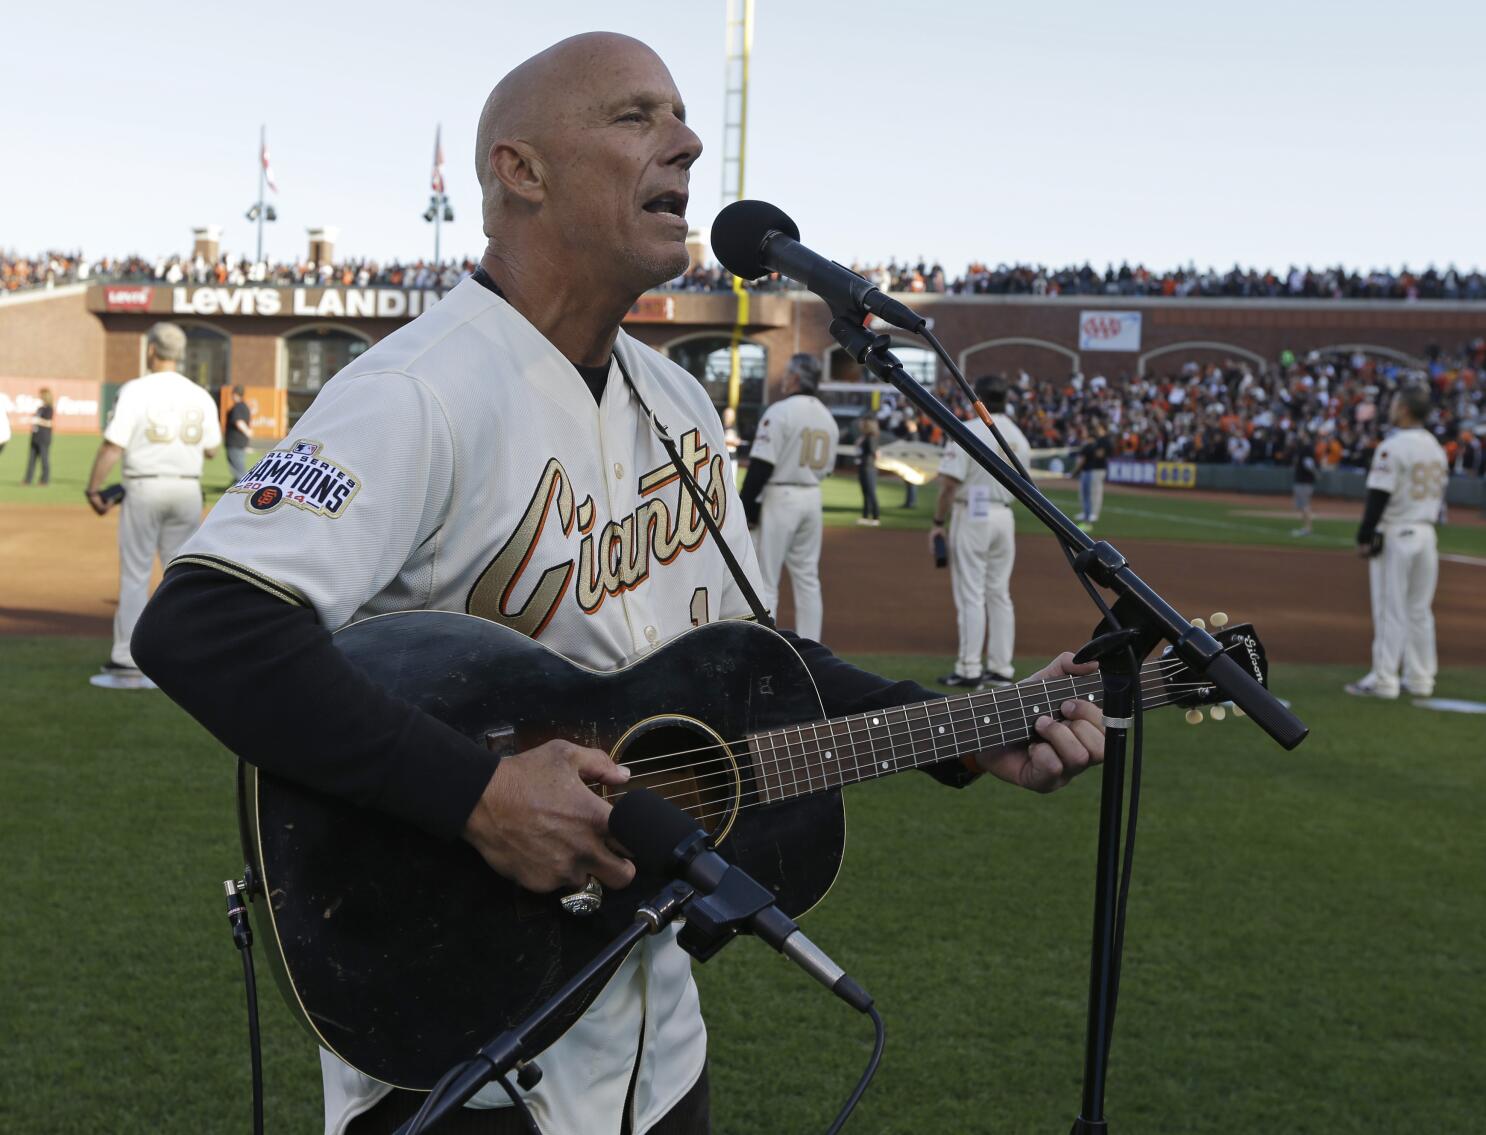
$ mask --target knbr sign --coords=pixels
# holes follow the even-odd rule
[[[1137,352],[1141,347],[1141,313],[1092,310],[1081,312],[1079,316],[1079,350],[1084,351]]]

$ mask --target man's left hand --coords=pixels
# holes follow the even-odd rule
[[[108,512],[111,506],[110,502],[105,501],[98,490],[90,489],[86,491],[86,498],[90,506],[97,515],[102,516]]]
[[[1104,754],[1104,721],[1101,708],[1085,699],[1069,698],[1058,707],[1061,720],[1046,714],[1037,718],[1034,728],[1039,739],[1024,747],[981,753],[977,759],[982,769],[1003,780],[1037,792],[1047,793],[1062,787],[1087,768],[1102,762]],[[1031,682],[1088,674],[1097,671],[1098,663],[1075,664],[1071,653],[1064,652],[1048,666],[1024,681]]]

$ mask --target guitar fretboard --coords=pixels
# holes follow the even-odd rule
[[[749,739],[762,803],[774,803],[980,752],[1024,743],[1034,735],[1034,722],[1043,715],[1061,718],[1060,705],[1071,698],[1098,702],[1102,680],[1095,674],[1018,684],[1007,688],[882,709],[754,734]]]

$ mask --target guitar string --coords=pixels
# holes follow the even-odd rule
[[[802,737],[797,759],[786,750],[785,755],[767,755],[755,747],[753,766],[756,781],[768,792],[780,791],[781,799],[848,784],[845,768],[853,766],[858,773],[863,767],[860,754],[855,751],[862,738],[851,735],[844,740],[838,735],[834,736],[828,750],[824,741],[817,741],[814,751],[809,751],[810,741]],[[928,745],[936,754],[928,760],[907,762],[893,754],[888,760],[873,756],[871,766],[886,771],[901,771],[947,761],[968,752],[1010,747],[1022,742],[1036,740],[1030,731],[994,730],[995,736],[989,739],[977,724],[955,727],[948,733],[934,733],[939,728],[926,720],[923,725],[914,725],[888,739],[890,755],[900,742],[911,751]],[[663,794],[668,789],[694,784],[701,778],[694,774],[696,769],[721,763],[731,763],[731,758],[723,757],[689,766],[690,772],[674,780],[642,786]],[[814,775],[801,763],[844,748],[851,751],[850,760],[838,761],[831,757],[832,765],[819,760]],[[1145,708],[1158,708],[1179,702],[1179,697],[1145,703]],[[941,745],[956,751],[949,755],[937,755]],[[802,791],[799,782],[803,770],[807,785]],[[830,771],[833,767],[837,770],[834,783]],[[789,784],[785,782],[785,772],[789,773]],[[866,743],[871,750],[870,732]],[[1053,719],[1062,719],[1055,711]]]
[[[755,789],[736,796],[736,807],[731,793],[714,799],[704,799],[698,806],[698,813],[688,813],[699,824],[733,815],[746,809],[782,802],[791,797],[784,797],[778,800],[763,799],[763,791]],[[1174,698],[1169,700],[1152,702],[1144,708],[1159,709],[1165,706],[1178,703],[1180,699]],[[874,776],[858,776],[855,780],[842,782],[836,787],[843,787],[848,783],[859,783],[869,779],[878,779]],[[620,791],[611,798],[617,800],[626,795],[628,791]],[[714,811],[704,811],[709,808],[719,809]]]
[[[740,739],[715,742],[693,748],[624,762],[628,768],[652,762],[673,760],[677,756],[714,750],[724,746],[743,745],[774,734],[787,731],[790,725],[773,730],[764,730]],[[1180,659],[1170,658],[1145,664],[1141,669],[1142,692],[1153,685],[1152,678],[1165,685],[1199,688],[1212,685],[1206,682],[1172,683],[1165,677],[1187,667]],[[1083,675],[1065,675],[1050,681],[1070,683],[1070,695],[1082,700],[1097,686],[1091,681],[1096,674]],[[986,691],[973,694],[932,700],[917,704],[938,708],[973,705],[975,698],[986,696]],[[1030,681],[989,692],[992,704],[1000,717],[998,698],[1016,698],[1019,709],[1022,703],[1020,692],[1032,685]],[[855,716],[864,720],[875,713],[882,714],[893,708],[904,709],[909,707],[887,707],[887,709],[870,710],[830,720],[848,722]],[[1241,643],[1235,642],[1224,648],[1224,653],[1236,650]],[[1050,701],[1067,701],[1066,697],[1053,698],[1048,690]],[[1077,689],[1079,681],[1087,683],[1084,691]],[[1045,689],[1049,679],[1040,679]],[[810,723],[812,728],[827,723]],[[984,707],[977,707],[974,712],[981,713]],[[717,760],[725,762],[730,758],[722,757]]]
[[[729,741],[725,740],[654,756],[637,758],[623,763],[632,768],[642,764],[668,760],[691,753],[712,750],[724,745],[740,745],[773,731],[766,730],[745,737]],[[975,698],[990,696],[993,707],[999,708],[998,699],[1016,700],[1020,706],[1020,698],[1014,691],[1031,682],[997,690],[930,700],[920,704],[935,706],[970,704]],[[1170,684],[1166,676],[1185,668],[1185,664],[1178,661],[1150,663],[1142,670],[1142,690],[1156,684]],[[1099,685],[1091,684],[1083,691],[1078,690],[1076,682],[1096,677],[1096,675],[1065,676],[1059,678],[1038,680],[1044,684],[1048,681],[1066,681],[1070,683],[1071,695],[1082,700]],[[883,712],[880,708],[829,720],[846,721],[854,717],[864,717]],[[1196,686],[1207,685],[1211,683],[1189,683]],[[826,722],[807,723],[818,726]],[[1068,700],[1064,698],[1051,700]]]
[[[994,726],[985,721],[986,705],[975,706],[973,695],[964,699],[944,699],[922,703],[926,718],[920,725],[909,722],[907,711],[920,706],[889,707],[836,719],[826,739],[822,739],[818,727],[822,722],[794,726],[799,733],[799,758],[823,757],[829,743],[832,749],[840,748],[843,743],[855,752],[861,733],[866,734],[870,749],[872,725],[868,719],[885,718],[894,708],[903,712],[902,726],[887,725],[889,750],[896,749],[895,740],[902,740],[909,749],[918,747],[926,737],[937,748],[943,742],[959,749],[963,741],[967,748],[972,732],[976,743],[988,748],[1001,747],[1033,738],[1030,722],[1043,715],[1040,702],[1035,705],[1032,714],[1026,713],[1025,700],[1019,697],[1017,709],[998,715]],[[785,748],[782,755],[774,739],[791,727],[780,730],[764,731],[743,740],[753,745],[754,767],[760,780],[774,773],[783,787],[782,769],[788,767],[797,789],[800,768],[789,748],[791,742],[784,736]],[[692,762],[686,767],[688,775],[648,787],[657,791],[694,781],[697,773],[711,766],[731,764],[733,757],[724,755],[710,760]],[[628,768],[642,763],[720,749],[722,745],[714,744],[629,762]],[[1186,685],[1200,689],[1208,683],[1172,683],[1153,680],[1143,685],[1143,694],[1152,689],[1176,689]],[[1066,675],[1062,679],[1040,680],[1049,704],[1069,699],[1053,695],[1049,685],[1068,681],[1072,690],[1077,688]],[[970,709],[981,721],[956,722],[950,709],[952,705]],[[929,719],[929,709],[942,710],[949,714],[950,733],[944,733],[945,726]],[[822,763],[819,771],[823,786],[829,787],[829,767]],[[767,756],[757,742],[767,739],[771,743]],[[803,734],[807,727],[813,735],[814,751],[810,751],[811,742]],[[1020,730],[1011,723],[1018,713],[1023,721]],[[1056,720],[1062,719],[1060,709],[1054,709],[1048,714]],[[807,784],[813,790],[814,778],[806,767]],[[847,729],[844,742],[836,727],[844,725]],[[860,718],[860,729],[851,723],[853,718]]]
[[[827,724],[845,725],[849,736],[855,733],[858,726],[865,729],[873,728],[867,721],[874,716],[882,716],[895,709],[905,711],[914,706],[898,706],[865,711],[832,719],[828,722],[803,723],[774,730],[764,730],[733,741],[722,741],[623,762],[630,769],[659,762],[673,762],[677,757],[718,750],[728,746],[754,744],[791,728],[818,730],[819,726]],[[967,695],[961,698],[946,698],[919,703],[926,707],[947,710],[951,713],[968,708],[977,716],[983,716],[989,708],[993,710],[998,722],[1019,716],[1026,720],[1025,699],[1014,693],[1014,687],[992,693],[990,706],[976,703],[984,694]],[[1198,689],[1209,683],[1172,683],[1161,675],[1162,666],[1154,666],[1142,684],[1142,695],[1165,686],[1175,688],[1184,684]],[[1040,680],[1040,684],[1069,682],[1070,690],[1067,696],[1057,695],[1045,688],[1046,700],[1051,704],[1069,700],[1069,695],[1083,701],[1089,690],[1080,691],[1070,675],[1048,680]],[[711,760],[693,762],[688,768],[699,769],[711,765],[728,763],[732,758],[725,755]],[[1002,740],[1011,733],[1002,729]],[[1176,663],[1173,670],[1181,670],[1182,664]],[[781,757],[774,763],[782,764],[785,758]],[[1052,716],[1060,717],[1059,709]],[[922,727],[910,726],[910,730]]]
[[[972,699],[945,699],[906,706],[884,708],[836,719],[828,736],[832,748],[840,748],[843,742],[836,726],[846,726],[845,744],[854,750],[860,739],[859,734],[866,734],[870,748],[871,730],[882,726],[871,723],[895,710],[902,710],[903,720],[900,725],[888,724],[888,748],[894,750],[899,739],[910,749],[921,744],[925,738],[932,742],[937,728],[942,742],[957,746],[963,741],[968,744],[972,732],[977,743],[989,748],[1001,747],[1034,737],[1030,722],[1045,714],[1038,702],[1030,716],[1025,709],[1025,703],[1021,698],[1016,709],[998,713],[994,724],[984,721],[986,706],[974,706]],[[801,758],[820,757],[827,751],[826,742],[821,739],[818,726],[825,723],[807,723],[796,726],[760,732],[733,744],[749,744],[754,756],[753,766],[762,778],[771,773],[777,775],[787,766],[796,785],[800,768],[789,748],[792,742],[782,735],[794,727],[801,735],[796,743]],[[713,766],[733,764],[735,758],[725,754],[708,760],[695,761],[685,766],[688,775],[656,785],[647,785],[656,792],[696,779],[695,773]],[[952,703],[972,710],[972,716],[982,717],[981,721],[955,722],[951,712],[949,724],[954,728],[947,734],[943,732],[944,726],[930,720],[928,713],[929,708],[947,710]],[[663,754],[626,763],[626,767],[697,753],[723,749],[723,744],[715,743],[671,754]],[[1143,693],[1164,688],[1177,689],[1189,684],[1192,688],[1204,688],[1208,683],[1175,683],[1151,681],[1143,689]],[[907,711],[921,706],[925,709],[925,721],[917,724],[909,722]],[[812,742],[803,735],[806,728],[811,729],[815,746],[813,753],[807,748]],[[766,739],[770,744],[769,754],[765,754],[758,743]],[[1060,709],[1054,709],[1048,714],[1056,720],[1062,720]],[[1050,696],[1049,703],[1065,701],[1066,697]],[[785,748],[781,755],[776,739],[784,740]],[[1017,716],[1021,716],[1022,726],[1019,730],[1013,723]],[[826,766],[821,765],[822,779],[827,782]],[[859,729],[852,721],[860,718]],[[807,780],[813,784],[807,768]]]

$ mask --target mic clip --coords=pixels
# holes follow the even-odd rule
[[[697,895],[683,905],[681,915],[686,921],[678,936],[678,944],[692,956],[703,962],[708,960],[743,930],[756,914],[773,905],[775,897],[768,889],[737,869],[731,868],[723,873],[715,888],[705,895]]]
[[[888,350],[892,342],[889,335],[872,333],[864,325],[859,317],[865,312],[860,308],[855,317],[837,312],[830,326],[831,331],[855,362],[862,363],[871,352]]]

